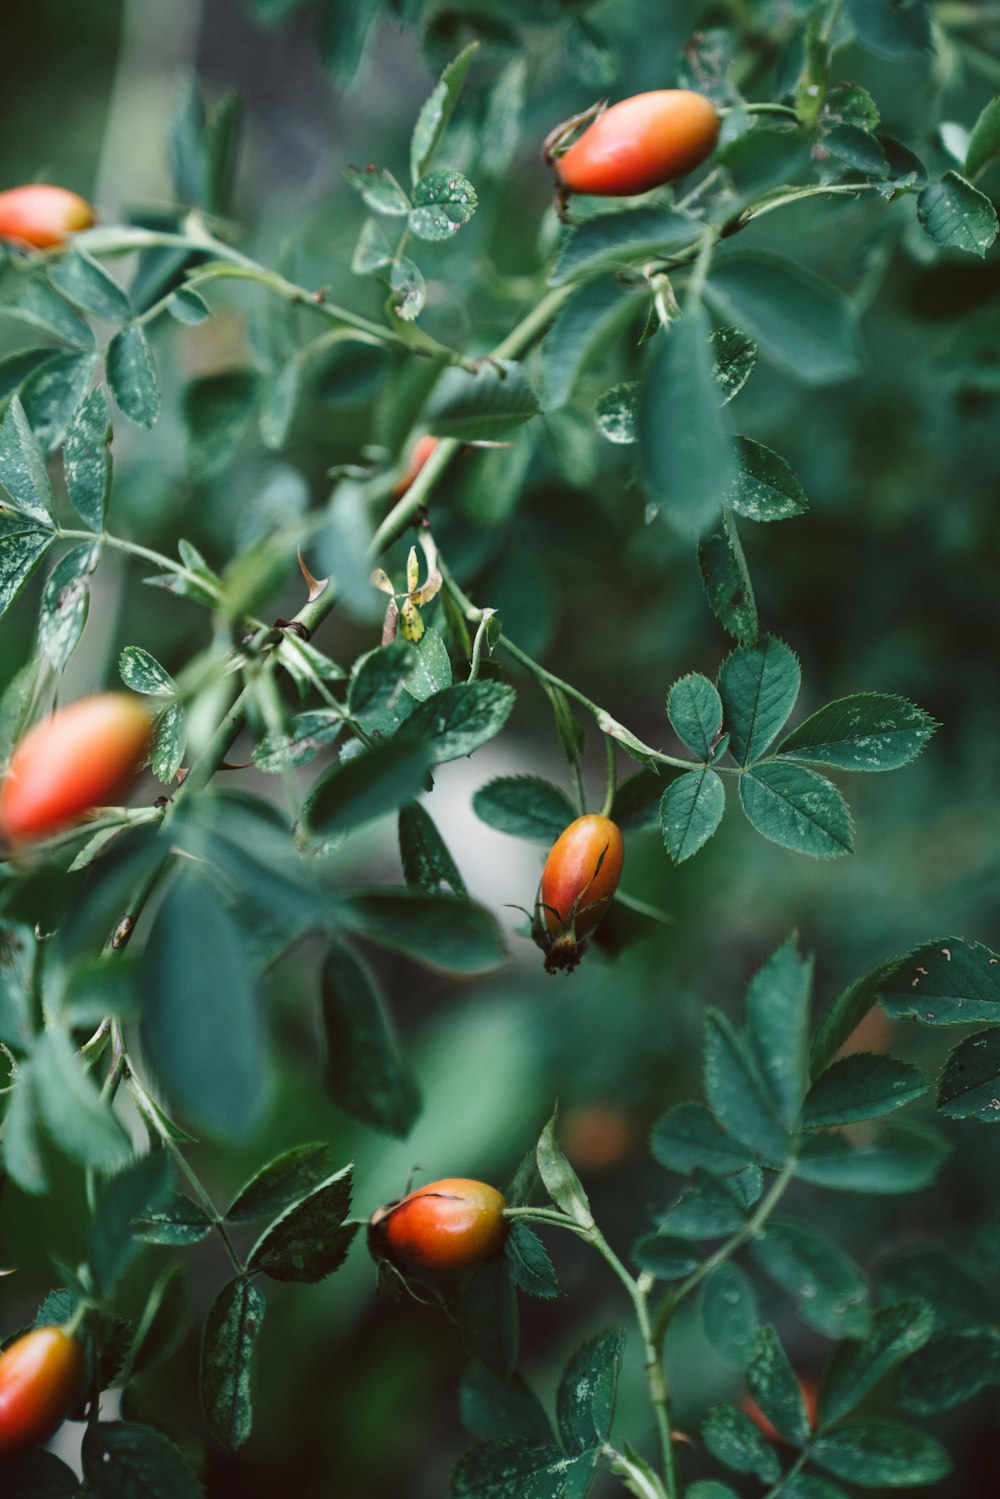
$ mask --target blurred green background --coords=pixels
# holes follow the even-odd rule
[[[469,808],[472,791],[498,772],[566,776],[545,697],[525,678],[508,731],[471,761],[444,767],[429,803],[470,886],[510,927],[510,966],[494,978],[462,984],[372,955],[416,1062],[427,1108],[410,1141],[392,1145],[344,1119],[321,1092],[314,993],[320,950],[299,949],[266,979],[276,1073],[265,1121],[241,1151],[200,1150],[199,1168],[222,1200],[282,1145],[324,1137],[356,1164],[360,1213],[401,1192],[409,1170],[507,1181],[559,1096],[564,1137],[610,1239],[622,1252],[678,1187],[645,1153],[649,1127],[668,1104],[699,1094],[700,1018],[709,1001],[734,1013],[749,974],[792,928],[816,958],[818,1005],[879,958],[952,931],[996,945],[1000,865],[997,656],[1000,469],[1000,259],[940,254],[915,234],[911,206],[867,202],[795,207],[752,228],[745,241],[783,249],[864,299],[865,375],[843,386],[804,390],[762,363],[735,407],[739,428],[787,457],[812,501],[809,516],[777,527],[743,527],[762,622],[802,656],[804,681],[798,716],[851,691],[885,690],[913,697],[943,725],[920,761],[898,774],[852,781],[857,855],[822,865],[764,843],[733,810],[703,854],[675,870],[655,833],[629,835],[623,889],[667,910],[672,921],[614,959],[595,949],[573,977],[547,978],[507,903],[532,903],[542,854],[481,827]],[[452,161],[476,182],[482,209],[456,244],[424,248],[429,330],[478,352],[520,317],[556,236],[537,144],[551,125],[599,96],[672,84],[690,30],[745,12],[760,30],[750,81],[761,99],[795,68],[804,7],[632,3],[437,11],[427,37],[391,18],[378,28],[351,89],[334,83],[315,54],[312,13],[274,3],[38,0],[5,16],[0,186],[47,178],[91,196],[103,221],[171,201],[164,142],[181,86],[193,72],[211,96],[238,87],[247,111],[236,204],[250,251],[374,314],[380,297],[348,270],[363,211],[340,168],[375,161],[403,175],[411,125],[438,68],[469,35],[481,35],[486,79],[526,46],[529,91],[516,158],[499,177],[476,146],[476,90],[454,128]],[[571,409],[541,419],[521,499],[509,505],[500,484],[510,454],[458,463],[434,511],[437,538],[476,602],[499,606],[508,633],[650,742],[674,750],[662,706],[671,681],[691,669],[713,674],[730,645],[707,609],[690,548],[644,512],[626,462],[593,429],[593,404],[607,385],[636,373],[624,342],[585,382]],[[210,1495],[439,1499],[463,1442],[456,1397],[463,1361],[458,1334],[433,1310],[375,1295],[374,1270],[359,1246],[344,1271],[318,1287],[272,1287],[260,1352],[255,1434],[243,1454],[199,1453]],[[351,344],[325,364],[285,451],[275,456],[241,430],[208,471],[181,418],[183,384],[255,363],[264,304],[246,290],[212,296],[224,312],[200,329],[162,328],[157,348],[167,402],[155,432],[118,432],[112,528],[169,551],[187,535],[216,567],[275,516],[326,499],[326,469],[377,443],[396,458],[410,424],[399,415],[416,379],[383,355]],[[947,1128],[955,1152],[940,1184],[907,1200],[793,1191],[789,1210],[825,1225],[864,1265],[918,1242],[961,1247],[995,1205],[999,1136],[971,1123]],[[942,32],[936,58],[899,68],[852,49],[838,57],[838,76],[863,83],[879,102],[885,128],[947,166],[938,121],[972,122],[1000,80],[988,30]],[[112,682],[119,648],[140,644],[174,670],[208,639],[204,612],[152,590],[110,557],[102,566],[86,636],[68,672],[66,697]],[[0,1324],[18,1327],[53,1280],[48,1253],[73,1261],[84,1225],[80,1183],[67,1169],[64,1198],[35,1204],[8,1186],[0,1200],[0,1263],[19,1270],[0,1282]],[[548,1397],[570,1348],[627,1311],[602,1265],[574,1243],[552,1242],[564,1297],[523,1308],[524,1371]],[[217,1244],[186,1251],[192,1325],[175,1357],[140,1387],[133,1410],[196,1443],[196,1325],[226,1272]],[[1000,1485],[994,1391],[938,1424],[957,1461],[942,1495],[994,1499]],[[668,1360],[680,1429],[690,1431],[710,1401],[739,1395],[739,1383],[685,1316],[674,1331]],[[341,855],[343,880],[399,880],[392,826],[353,838]],[[345,663],[379,640],[376,596],[327,624],[319,644]],[[3,620],[0,685],[33,650],[39,578]],[[764,1302],[801,1371],[817,1373],[826,1348],[776,1296]],[[935,1069],[949,1039],[900,1026],[874,1040]],[[650,1438],[634,1349],[617,1426],[639,1445]],[[590,735],[593,805],[603,798],[603,750]],[[28,342],[14,323],[2,324],[0,353]],[[137,1299],[158,1256],[154,1250],[133,1275]],[[269,795],[272,786],[252,771],[244,783]],[[979,186],[1000,189],[996,166]]]

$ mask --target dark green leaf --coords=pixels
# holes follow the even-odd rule
[[[753,337],[762,354],[785,372],[809,385],[821,385],[847,379],[860,373],[861,357],[854,312],[844,293],[791,260],[760,251],[736,253],[719,258],[714,265],[706,289],[706,296],[718,313]]]
[[[51,1027],[45,1031],[35,1047],[32,1060],[33,1073],[32,1088],[39,1116],[48,1135],[71,1160],[100,1171],[114,1171],[124,1166],[131,1158],[131,1145],[126,1132],[79,1059],[67,1032]]]
[[[828,1066],[842,1046],[869,1012],[889,979],[896,973],[901,961],[897,958],[888,960],[854,982],[843,991],[825,1013],[813,1039],[810,1059],[813,1078]]]
[[[397,809],[423,788],[430,760],[430,747],[408,738],[380,744],[358,756],[335,766],[316,783],[303,805],[303,817],[312,835],[323,840],[342,834]]]
[[[603,272],[616,265],[628,264],[640,256],[667,256],[694,244],[703,230],[700,222],[664,208],[640,208],[596,216],[573,228],[566,237],[551,278],[552,284],[557,285]]]
[[[569,1485],[576,1476],[593,1467],[593,1456],[589,1454],[570,1459],[552,1443],[528,1445],[523,1437],[477,1444],[463,1455],[454,1472],[450,1491],[451,1499],[569,1499]]]
[[[1000,1335],[993,1328],[966,1331],[946,1330],[934,1334],[899,1373],[896,1382],[896,1395],[906,1410],[917,1415],[928,1415],[952,1408],[970,1399],[986,1386],[1000,1384]],[[984,1303],[980,1303],[980,1317]]]
[[[506,1252],[510,1260],[512,1278],[516,1286],[527,1293],[544,1298],[550,1298],[559,1294],[556,1276],[549,1256],[538,1235],[522,1221],[515,1220],[511,1225],[506,1244]]]
[[[740,765],[749,765],[763,755],[788,717],[798,695],[801,673],[797,657],[782,641],[768,635],[756,645],[737,648],[723,663],[719,675],[719,690],[723,705],[725,725],[730,735],[730,749]]]
[[[102,530],[112,481],[112,460],[109,446],[112,434],[111,409],[103,387],[98,387],[88,394],[74,416],[67,431],[63,457],[67,490],[71,503],[88,526],[98,532]]]
[[[795,1445],[804,1446],[811,1437],[811,1424],[799,1381],[773,1327],[765,1324],[757,1331],[751,1358],[746,1371],[749,1388],[760,1410],[780,1434]]]
[[[865,693],[837,700],[811,716],[782,741],[777,753],[791,758],[822,763],[856,771],[880,771],[894,769],[911,762],[930,738],[936,727],[934,720],[920,708],[903,698],[881,693]]]
[[[650,1233],[640,1237],[633,1247],[631,1257],[640,1268],[656,1278],[669,1281],[685,1279],[700,1266],[701,1260],[698,1253],[689,1242],[664,1235]]]
[[[542,388],[546,407],[559,408],[569,400],[583,374],[597,362],[618,336],[646,303],[646,296],[624,288],[611,278],[588,282],[563,303],[542,345]]]
[[[99,561],[100,550],[96,545],[84,544],[65,553],[47,579],[41,601],[38,632],[38,646],[43,656],[56,671],[61,671],[79,642],[88,614],[90,589],[88,579]]]
[[[926,1301],[903,1301],[874,1312],[870,1333],[864,1340],[844,1340],[835,1350],[822,1384],[819,1408],[823,1426],[839,1420],[857,1405],[889,1371],[925,1345],[934,1328],[935,1314]]]
[[[321,0],[318,18],[318,40],[321,58],[340,88],[347,89],[357,77],[363,58],[367,41],[377,11],[368,0]]]
[[[348,692],[348,704],[352,716],[357,717],[392,706],[400,697],[405,681],[416,668],[417,658],[415,648],[408,642],[397,640],[359,658],[352,669]]]
[[[990,199],[954,171],[947,171],[940,182],[928,184],[919,195],[917,205],[918,219],[926,232],[937,244],[963,250],[983,258],[1000,230],[996,211]]]
[[[556,1401],[559,1432],[566,1450],[572,1454],[579,1454],[601,1445],[607,1440],[613,1416],[618,1379],[625,1348],[625,1334],[615,1327],[591,1339],[575,1352],[566,1366],[559,1384]]]
[[[183,416],[188,435],[189,464],[191,468],[209,476],[222,471],[234,459],[257,417],[260,379],[256,371],[236,368],[193,380],[185,386],[182,399]]]
[[[160,392],[151,351],[143,328],[136,323],[121,329],[108,346],[106,356],[106,375],[109,388],[119,409],[132,421],[145,428],[151,428],[155,424],[160,408]]]
[[[823,147],[838,160],[844,162],[851,170],[880,178],[889,175],[890,170],[883,147],[876,137],[867,130],[851,122],[842,122],[833,126],[823,137]]]
[[[496,1373],[510,1377],[517,1363],[519,1334],[517,1301],[509,1261],[505,1255],[499,1253],[474,1268],[467,1277],[462,1289],[458,1313],[459,1322],[468,1352]]]
[[[638,442],[639,402],[642,382],[630,381],[613,385],[599,399],[595,408],[595,418],[598,429],[607,440],[618,445],[629,445]]]
[[[454,437],[464,441],[489,440],[501,437],[538,414],[540,408],[537,396],[521,365],[510,361],[491,361],[483,363],[475,374],[456,368],[447,371],[436,386],[427,411],[427,419],[432,431],[440,437]]]
[[[228,1451],[234,1451],[243,1445],[250,1436],[253,1418],[252,1399],[253,1355],[266,1308],[264,1296],[255,1283],[246,1276],[238,1276],[223,1288],[208,1311],[202,1340],[199,1373],[199,1393],[206,1422],[214,1438]]]
[[[154,1213],[167,1197],[172,1176],[170,1158],[162,1151],[156,1151],[139,1159],[108,1179],[98,1192],[90,1240],[89,1262],[98,1291],[109,1297],[135,1255],[137,1247],[133,1238],[133,1227],[135,1219]]]
[[[731,510],[726,506],[718,523],[701,539],[698,549],[698,560],[705,590],[712,611],[730,634],[742,641],[752,644],[758,636],[758,619],[751,581]]]
[[[959,1119],[973,1118],[983,1123],[991,1124],[1000,1121],[1000,1026],[978,1032],[962,1041],[948,1056],[939,1081],[936,1107],[948,1117]]]
[[[750,982],[745,1001],[747,1044],[770,1095],[775,1112],[785,1125],[790,1126],[798,1114],[807,1085],[808,1071],[807,1067],[810,995],[812,975],[812,961],[799,955],[794,937],[790,937],[765,963]]]
[[[659,827],[659,809],[663,787],[663,779],[655,770],[643,770],[617,785],[611,813],[611,817],[623,831],[651,831]]]
[[[712,1409],[702,1427],[702,1435],[706,1448],[724,1465],[738,1472],[753,1474],[766,1484],[775,1483],[781,1474],[780,1462],[749,1416],[731,1406],[719,1405]]]
[[[34,1196],[45,1194],[50,1190],[50,1179],[42,1137],[42,1125],[34,1063],[30,1060],[21,1064],[5,1114],[2,1143],[4,1167],[9,1176],[24,1192]]]
[[[802,1179],[831,1189],[886,1194],[898,1194],[919,1190],[933,1181],[948,1152],[948,1148],[938,1135],[921,1127],[896,1125],[884,1131],[873,1144],[852,1148],[846,1137],[839,1134],[824,1134],[806,1143],[796,1164],[795,1173]]]
[[[1000,958],[984,945],[956,937],[947,937],[923,945],[905,957],[885,966],[884,975],[878,985],[878,997],[890,1019],[914,1018],[931,1025],[964,1024],[1000,1020]]]
[[[738,328],[725,326],[714,330],[710,340],[715,361],[715,378],[722,391],[723,404],[728,404],[742,389],[747,382],[757,362],[758,350],[752,339]]]
[[[725,791],[720,777],[710,768],[685,773],[674,780],[663,794],[660,809],[661,828],[666,847],[674,863],[680,863],[699,851],[718,829],[725,811]]]
[[[642,469],[647,493],[671,523],[684,534],[695,538],[717,519],[736,475],[732,442],[721,409],[719,388],[714,376],[707,315],[700,304],[688,308],[683,317],[660,338],[658,351],[651,363],[640,400],[639,431]]]
[[[965,163],[965,174],[968,179],[975,179],[1000,153],[1000,94],[986,104],[979,115],[970,136]]]
[[[469,755],[496,735],[506,722],[514,705],[515,693],[513,688],[495,681],[476,681],[456,684],[435,693],[417,706],[407,721],[407,738],[426,740],[432,763],[442,763]]]
[[[743,436],[736,438],[740,467],[735,483],[728,496],[728,504],[737,513],[755,522],[773,522],[803,514],[808,510],[808,501],[789,464],[777,453]]]
[[[696,1167],[691,1184],[678,1200],[658,1221],[661,1232],[684,1239],[697,1240],[725,1237],[742,1229],[746,1218],[745,1205],[737,1189],[726,1180],[721,1180]]]
[[[717,689],[706,677],[699,673],[691,673],[673,684],[667,696],[667,713],[674,730],[685,745],[700,758],[709,759],[722,726],[723,708]]]
[[[429,167],[446,129],[462,89],[468,71],[478,49],[478,43],[472,42],[444,69],[439,81],[421,109],[413,132],[410,148],[411,180],[416,183],[423,177]]]
[[[908,0],[908,4],[895,0],[848,0],[848,12],[861,46],[879,56],[894,60],[900,58],[920,58],[929,52],[932,42],[930,15],[926,0]]]
[[[473,902],[444,893],[432,894],[392,890],[354,891],[338,900],[335,911],[336,919],[365,939],[444,971],[458,973],[479,973],[494,969],[505,957],[502,933],[490,912]]]
[[[43,1449],[35,1449],[0,1457],[0,1486],[6,1499],[74,1499],[79,1491],[79,1480],[75,1472],[53,1454]]]
[[[346,1113],[379,1130],[399,1138],[407,1137],[422,1109],[418,1085],[402,1054],[399,1039],[371,974],[347,946],[335,942],[329,949],[322,973],[322,1013],[327,1046],[325,1081],[332,1098]]]
[[[498,831],[548,844],[554,842],[576,816],[572,803],[561,789],[538,777],[527,775],[499,777],[477,790],[473,797],[473,809],[481,820]]]
[[[705,1050],[705,1086],[708,1103],[723,1129],[754,1149],[769,1165],[784,1162],[788,1147],[787,1135],[775,1113],[767,1090],[750,1053],[727,1019],[716,1011],[710,1010],[706,1017]]]
[[[741,1367],[745,1366],[752,1353],[758,1322],[758,1311],[755,1296],[747,1278],[733,1262],[722,1262],[704,1281],[701,1296],[701,1314],[706,1335],[710,1344],[722,1357]]]
[[[0,312],[52,335],[60,341],[73,347],[89,350],[94,348],[94,336],[89,326],[41,274],[33,274],[20,269],[15,270],[9,267],[5,269],[0,265]]]
[[[145,1243],[175,1246],[197,1243],[207,1237],[212,1227],[211,1219],[200,1205],[184,1194],[175,1193],[162,1206],[150,1211],[140,1211],[135,1214],[132,1229],[135,1237]]]
[[[729,1486],[714,1480],[701,1480],[689,1486],[685,1491],[686,1499],[739,1499],[738,1495]]]
[[[721,1131],[709,1110],[698,1103],[676,1105],[659,1120],[652,1133],[651,1146],[655,1158],[669,1170],[687,1174],[699,1166],[717,1175],[728,1175],[741,1170],[751,1162],[751,1153],[745,1145]]]
[[[411,206],[409,198],[391,173],[371,165],[362,170],[351,167],[345,169],[343,174],[346,180],[362,197],[367,206],[375,212],[398,216],[408,214]]]
[[[882,1054],[856,1053],[837,1061],[817,1078],[805,1102],[801,1121],[807,1129],[844,1124],[888,1114],[926,1092],[930,1085],[928,1079],[916,1066]]]
[[[20,396],[26,416],[43,453],[50,456],[64,440],[71,421],[87,394],[98,359],[96,353],[74,353],[57,355],[32,374],[21,387]]]
[[[879,1264],[877,1273],[880,1298],[887,1303],[911,1302],[919,1298],[928,1301],[934,1310],[935,1329],[977,1330],[981,1326],[984,1306],[989,1305],[990,1298],[982,1281],[955,1255],[937,1249],[906,1249]]]
[[[231,1222],[248,1222],[261,1217],[278,1215],[329,1177],[329,1146],[323,1142],[310,1142],[293,1147],[281,1153],[256,1172],[239,1191],[226,1211],[225,1218]]]
[[[201,1499],[203,1488],[177,1447],[157,1429],[132,1422],[102,1422],[87,1425],[84,1436],[82,1454],[84,1475],[95,1499],[146,1499],[155,1494],[157,1499]]]
[[[739,782],[741,802],[748,819],[761,835],[784,847],[821,859],[836,858],[853,851],[853,830],[849,811],[838,789],[825,778],[798,765],[764,760],[746,771]]]
[[[776,1284],[796,1301],[799,1314],[803,1321],[823,1335],[832,1338],[867,1336],[869,1330],[868,1287],[859,1269],[839,1248],[823,1235],[804,1224],[771,1218],[765,1230],[751,1240],[750,1249],[755,1262]]]
[[[402,868],[405,881],[410,888],[434,894],[444,883],[457,895],[467,898],[468,892],[457,866],[430,815],[420,803],[412,800],[400,809],[398,820],[398,833]]]
[[[482,1440],[517,1439],[526,1444],[551,1439],[551,1427],[538,1398],[516,1374],[506,1379],[482,1363],[472,1363],[463,1377],[460,1392],[461,1413],[464,1427]]]
[[[311,762],[321,751],[335,743],[345,723],[341,714],[327,710],[298,713],[288,725],[287,732],[266,734],[253,748],[253,760],[258,769],[270,773],[283,773]]]
[[[199,1129],[224,1138],[242,1138],[261,1108],[264,1055],[262,1028],[255,998],[251,968],[243,934],[205,875],[190,866],[171,887],[158,911],[142,959],[142,980],[147,1001],[143,1023],[147,1054],[172,1101]]]
[[[43,455],[18,396],[14,394],[0,428],[0,482],[19,511],[42,527],[51,527],[55,503]]]
[[[49,269],[49,279],[71,302],[97,317],[113,323],[125,322],[131,315],[129,298],[123,289],[104,267],[80,247],[72,247]]]
[[[345,1224],[351,1202],[352,1168],[348,1166],[329,1177],[283,1211],[263,1232],[251,1250],[246,1262],[249,1272],[263,1272],[275,1280],[314,1283],[333,1273],[342,1264],[357,1227],[356,1223]]]
[[[814,1461],[821,1467],[839,1477],[863,1486],[908,1487],[912,1485],[934,1483],[946,1475],[952,1468],[947,1453],[935,1439],[921,1430],[893,1422],[872,1420],[844,1425],[817,1440],[812,1449]]]

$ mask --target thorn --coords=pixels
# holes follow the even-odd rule
[[[313,576],[304,562],[300,549],[297,553],[299,565],[309,591],[308,596],[308,602],[313,602],[322,594],[329,582],[329,578],[318,579]]]

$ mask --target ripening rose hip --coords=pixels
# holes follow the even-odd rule
[[[572,969],[578,960],[585,940],[603,919],[620,880],[624,857],[622,832],[610,818],[596,814],[588,814],[577,819],[567,827],[550,850],[542,874],[539,897],[541,944],[546,950],[546,969],[551,972],[558,968]]]
[[[706,97],[690,90],[659,90],[636,95],[605,109],[553,164],[562,191],[601,196],[625,196],[643,193],[694,170],[714,152],[719,136],[722,121],[713,103]]]
[[[502,1247],[509,1227],[503,1215],[507,1204],[503,1195],[490,1185],[471,1179],[458,1178],[437,1180],[410,1193],[400,1201],[378,1209],[369,1222],[369,1245],[374,1255],[402,1266],[444,1270],[467,1268],[494,1256]]]
[[[151,737],[151,720],[140,700],[123,693],[107,693],[79,700],[34,725],[14,749],[0,792],[0,835],[10,843],[30,842],[64,829],[95,808],[114,800],[128,785],[145,756]]]
[[[406,493],[438,446],[439,439],[429,434],[424,434],[416,439],[410,450],[405,471],[393,490],[393,496],[398,499]]]
[[[63,244],[71,234],[89,228],[94,222],[93,208],[85,199],[67,189],[47,184],[31,184],[0,192],[0,238],[38,248],[47,248]]]
[[[84,1373],[84,1355],[82,1345],[59,1326],[44,1326],[30,1332],[16,1341],[0,1355],[0,1455],[6,1455],[38,1444],[46,1440],[66,1417],[78,1397]]]

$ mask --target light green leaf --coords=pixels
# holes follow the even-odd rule
[[[55,502],[41,449],[28,421],[19,397],[14,394],[0,428],[0,482],[19,511],[44,528],[51,526],[54,514]]]
[[[50,456],[65,439],[70,423],[87,395],[98,360],[97,353],[69,353],[57,355],[32,374],[20,388],[20,398],[28,421],[43,453]]]
[[[370,166],[365,169],[347,168],[343,173],[346,180],[362,197],[368,207],[375,212],[396,216],[406,215],[411,211],[410,199],[390,172]]]
[[[139,647],[130,646],[123,649],[119,658],[119,672],[126,686],[138,693],[158,697],[176,697],[177,685],[172,677],[151,654]]]
[[[103,266],[80,247],[71,247],[49,269],[49,279],[71,302],[97,317],[113,323],[125,322],[132,314],[128,296],[119,284]]]
[[[100,547],[85,543],[68,551],[56,565],[46,582],[41,601],[38,634],[39,650],[57,672],[63,669],[81,637],[88,613],[90,592],[88,580],[100,557]]]
[[[29,528],[30,522],[24,522],[18,525],[4,525],[0,518],[0,616],[4,613],[16,597],[53,541],[53,533],[49,530]]]
[[[439,241],[449,239],[474,216],[478,205],[478,198],[473,184],[458,171],[431,170],[414,187],[412,198],[413,206],[409,214],[409,228],[418,238],[429,241]]]
[[[452,115],[470,66],[478,50],[479,43],[474,41],[455,57],[444,70],[438,83],[420,110],[412,137],[410,149],[410,165],[412,182],[416,184],[427,172]]]
[[[735,327],[725,326],[713,331],[710,341],[715,361],[715,378],[722,392],[723,404],[728,404],[745,386],[756,365],[758,354],[757,346],[747,334]]]
[[[613,385],[598,400],[595,407],[595,419],[598,429],[607,440],[618,445],[629,445],[638,442],[639,403],[642,384],[636,380]]]
[[[119,409],[132,421],[145,428],[151,428],[155,424],[160,408],[160,392],[151,351],[143,328],[136,323],[121,330],[111,341],[106,351],[106,375],[109,388]]]
[[[591,1228],[594,1221],[587,1195],[576,1173],[556,1140],[555,1128],[557,1116],[554,1112],[539,1138],[536,1149],[536,1158],[539,1175],[554,1204],[582,1227]]]

